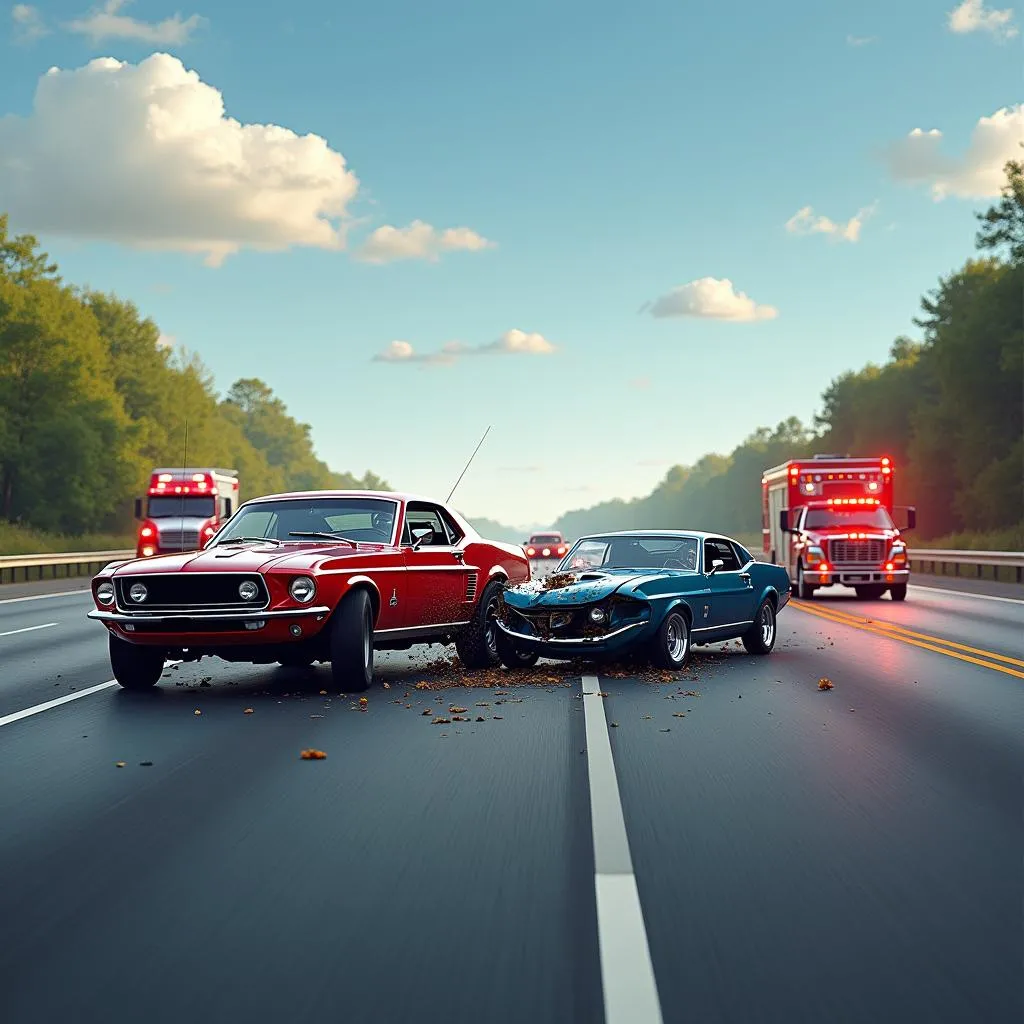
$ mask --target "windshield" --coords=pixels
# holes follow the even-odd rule
[[[181,516],[209,518],[215,514],[215,498],[211,495],[201,495],[199,496],[157,496],[149,498],[147,516],[151,518],[179,517]]]
[[[810,530],[833,527],[852,528],[858,527],[863,528],[894,529],[894,524],[886,509],[879,506],[870,508],[862,507],[818,509],[808,509],[803,527]]]
[[[303,543],[318,542],[329,543],[332,535],[354,541],[388,543],[392,542],[397,502],[381,499],[326,497],[300,500],[292,499],[258,502],[242,507],[215,539],[215,545],[230,543],[233,538],[266,538],[282,542]],[[330,536],[308,536],[325,533]]]
[[[559,565],[558,571],[594,569],[633,568],[658,569],[664,568],[697,569],[698,543],[696,537],[685,537],[653,534],[586,538],[577,542]]]
[[[530,539],[530,544],[562,544],[562,537],[558,534],[535,534]]]

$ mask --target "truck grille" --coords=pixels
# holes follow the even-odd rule
[[[139,574],[115,578],[117,604],[121,610],[142,612],[157,611],[204,611],[263,610],[269,605],[269,594],[263,578],[257,573],[191,573]],[[257,597],[251,601],[243,601],[239,594],[239,585],[245,581],[251,581],[257,586]],[[148,592],[144,602],[135,602],[128,597],[130,589],[135,582],[144,584]]]
[[[199,549],[199,530],[167,530],[160,531],[158,539],[160,549],[166,551],[191,551]]]
[[[883,560],[885,553],[883,541],[877,539],[855,540],[830,540],[829,553],[830,559],[833,564],[866,563],[877,564]]]

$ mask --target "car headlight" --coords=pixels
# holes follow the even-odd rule
[[[134,583],[129,590],[129,596],[132,601],[138,603],[144,602],[148,594],[147,588],[142,583]]]
[[[114,589],[112,583],[108,582],[103,582],[98,585],[96,589],[96,597],[97,601],[103,604],[112,604],[114,600]]]
[[[250,580],[242,582],[239,586],[238,590],[240,598],[244,601],[253,601],[258,597],[259,590],[256,584]]]
[[[595,607],[590,610],[589,617],[592,622],[597,623],[603,623],[607,619],[607,614],[603,608]]]
[[[298,577],[290,583],[289,591],[293,599],[301,603],[307,603],[312,600],[316,592],[316,588],[314,580],[308,577]]]

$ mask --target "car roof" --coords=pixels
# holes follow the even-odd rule
[[[609,537],[653,536],[664,537],[693,537],[701,540],[708,539],[725,539],[737,544],[741,543],[723,533],[712,533],[696,530],[680,530],[651,529],[647,530],[612,531],[590,534],[580,537],[579,540]]]
[[[450,507],[437,499],[404,492],[363,490],[325,489],[322,490],[297,491],[263,495],[248,500],[244,504],[275,500],[304,500],[316,498],[374,498],[401,502],[420,501],[438,505],[446,509]]]

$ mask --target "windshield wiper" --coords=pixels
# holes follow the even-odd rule
[[[295,537],[322,539],[339,542],[344,542],[355,548],[359,547],[357,543],[346,537],[333,533],[317,531],[291,531],[288,536]]]
[[[278,539],[273,537],[233,537],[219,542],[214,546],[224,546],[249,542],[268,542],[280,546],[282,542]]]

